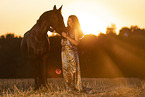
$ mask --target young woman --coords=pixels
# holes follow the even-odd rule
[[[62,35],[65,38],[61,40],[62,50],[61,54],[62,60],[62,65],[63,75],[67,89],[70,91],[76,91],[80,92],[83,91],[81,81],[80,66],[79,62],[79,58],[78,53],[77,46],[79,43],[79,42],[80,39],[83,35],[80,25],[78,18],[74,15],[70,15],[68,18],[67,25],[67,33],[63,32]]]

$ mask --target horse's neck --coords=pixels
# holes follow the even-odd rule
[[[47,36],[47,32],[46,28],[42,26],[41,28],[37,23],[36,23],[31,30],[31,32],[33,36],[34,37],[38,39],[39,40],[43,40],[43,38]]]

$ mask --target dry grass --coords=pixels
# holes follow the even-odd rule
[[[70,92],[65,89],[65,87],[64,82],[62,78],[56,79],[58,78],[52,78],[47,80],[49,84],[48,84],[47,88],[42,87],[41,89],[37,91],[33,91],[34,83],[34,79],[1,79],[0,82],[0,96],[3,97],[145,97],[145,80],[141,80],[137,78],[115,78],[111,79],[107,78],[83,78],[82,81],[83,86],[90,88],[93,88],[95,92],[94,94],[78,93]]]

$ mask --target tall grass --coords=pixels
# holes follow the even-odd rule
[[[52,78],[48,79],[48,84],[46,88],[44,87],[40,87],[42,88],[36,91],[33,90],[34,86],[34,79],[1,79],[0,82],[0,96],[3,97],[145,97],[145,80],[143,80],[136,78],[83,78],[82,81],[83,86],[87,87],[88,88],[93,88],[94,92],[94,94],[80,93],[74,92],[70,92],[65,89],[65,87],[64,82],[62,78]]]

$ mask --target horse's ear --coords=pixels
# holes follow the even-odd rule
[[[54,5],[53,10],[56,10],[56,5]]]
[[[61,6],[58,10],[61,12],[62,7],[64,5],[61,5]]]

